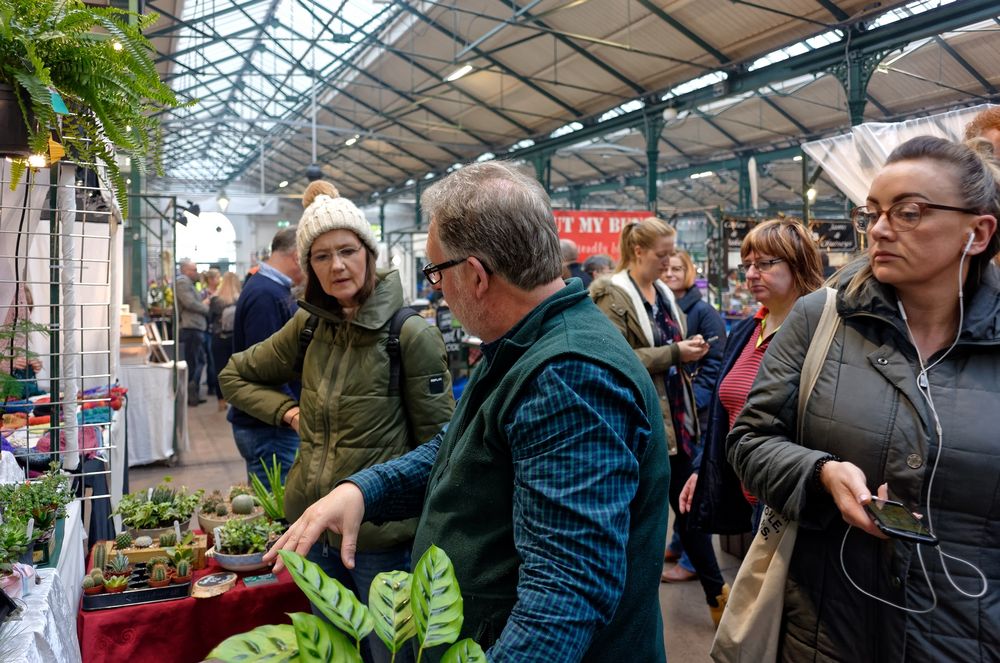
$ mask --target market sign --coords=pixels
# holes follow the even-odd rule
[[[723,225],[726,241],[727,250],[737,252],[741,250],[742,243],[752,227],[757,223],[757,220],[751,217],[725,217],[723,221]]]
[[[583,262],[589,255],[604,254],[611,256],[617,263],[619,259],[619,238],[622,228],[629,224],[653,216],[649,211],[604,211],[576,210],[554,210],[554,217],[560,239],[568,239],[576,243],[579,253],[579,261]]]
[[[855,229],[850,221],[840,220],[815,219],[810,224],[810,229],[821,249],[833,252],[853,252],[858,249],[857,236]]]

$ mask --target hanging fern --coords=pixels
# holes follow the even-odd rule
[[[137,15],[121,9],[88,7],[78,0],[1,0],[0,5],[0,81],[12,86],[27,125],[30,149],[35,153],[47,153],[49,136],[57,137],[73,158],[86,163],[103,162],[120,207],[126,212],[128,200],[125,178],[114,158],[116,152],[128,155],[143,174],[149,160],[156,172],[162,172],[160,161],[161,132],[157,112],[180,105],[172,90],[160,80],[152,55],[155,51],[142,33],[157,21],[157,14]],[[58,115],[52,107],[50,88],[61,96],[72,115]],[[12,188],[18,184],[24,166],[13,169]]]

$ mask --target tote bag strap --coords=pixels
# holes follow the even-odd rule
[[[827,287],[825,304],[818,324],[806,354],[801,371],[798,399],[798,411],[797,424],[798,436],[797,440],[801,445],[805,409],[831,345],[840,321],[836,308],[836,300],[837,290]]]

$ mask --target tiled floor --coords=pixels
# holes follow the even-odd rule
[[[165,476],[171,476],[175,485],[185,485],[193,488],[224,489],[235,483],[246,480],[244,464],[236,449],[225,413],[218,410],[214,398],[210,398],[209,402],[188,410],[190,450],[173,465],[158,464],[130,469],[130,487],[132,491],[142,490],[157,483]],[[669,659],[674,662],[699,663],[711,661],[708,655],[714,633],[713,627],[700,584],[695,581],[676,584],[660,584],[660,599],[664,617],[664,634]],[[720,565],[727,580],[731,583],[738,568],[738,561],[735,557],[718,551]]]

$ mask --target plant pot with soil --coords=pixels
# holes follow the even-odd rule
[[[281,524],[265,519],[253,521],[245,521],[231,520],[215,531],[216,544],[210,553],[219,565],[228,570],[239,572],[258,570],[269,566],[262,559],[264,554],[277,539],[285,527]]]
[[[189,529],[191,520],[200,503],[203,491],[188,492],[186,488],[175,489],[170,486],[170,478],[166,477],[163,482],[151,490],[128,494],[122,497],[112,515],[122,516],[122,524],[128,528],[133,538],[148,536],[157,541],[160,535],[172,531],[175,521],[179,523],[183,533]]]

